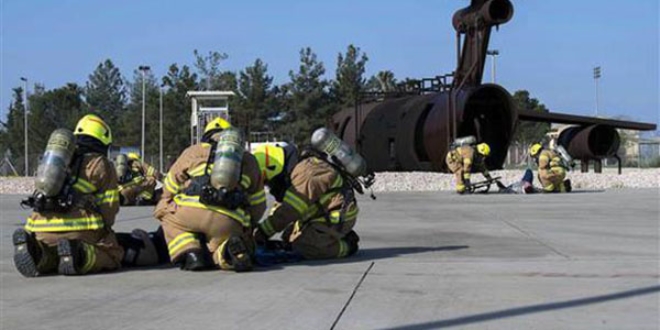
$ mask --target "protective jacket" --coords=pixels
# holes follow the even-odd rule
[[[148,163],[138,160],[131,160],[130,176],[130,180],[126,182],[120,182],[119,190],[124,204],[127,205],[134,205],[138,197],[140,197],[146,200],[150,200],[153,198],[154,190],[158,180],[162,180],[162,176],[161,173]]]
[[[33,212],[27,220],[25,227],[27,231],[35,233],[37,240],[51,247],[57,246],[57,240],[61,238],[70,239],[77,239],[85,242],[85,250],[87,254],[86,263],[82,270],[83,273],[119,268],[123,250],[118,244],[111,228],[115,221],[115,217],[119,209],[119,198],[116,174],[114,168],[110,162],[104,155],[97,153],[89,153],[78,156],[82,159],[72,161],[72,171],[75,200],[73,207],[65,212],[46,211],[42,212]],[[40,271],[46,273],[50,271],[49,266],[41,265]]]
[[[446,163],[450,171],[455,174],[457,192],[464,192],[466,188],[465,180],[470,180],[471,176],[471,173],[482,173],[487,179],[490,175],[485,165],[484,157],[477,153],[474,147],[469,145],[461,146],[449,151],[446,157]]]
[[[353,195],[353,190],[339,172],[329,164],[315,156],[304,159],[295,166],[291,174],[291,185],[286,191],[282,202],[276,206],[268,217],[258,225],[267,237],[286,229],[283,238],[292,244],[293,249],[309,259],[330,258],[339,258],[347,256],[350,251],[349,244],[343,239],[353,228],[357,219],[358,211],[357,203]],[[346,205],[343,213],[341,205]],[[344,198],[350,199],[344,204]]]
[[[563,167],[561,157],[553,151],[548,149],[543,149],[538,156],[538,161],[539,173],[538,177],[545,192],[565,192],[564,181],[567,169]]]
[[[163,194],[156,208],[154,215],[157,219],[161,220],[171,259],[176,263],[185,252],[201,248],[199,234],[205,235],[208,249],[213,255],[213,261],[223,269],[232,269],[222,253],[224,244],[231,235],[239,236],[248,242],[252,242],[251,227],[259,221],[266,209],[266,199],[263,182],[256,159],[250,154],[246,152],[242,156],[241,179],[238,189],[245,194],[245,203],[236,209],[230,209],[226,207],[205,204],[200,201],[199,191],[195,189],[196,183],[201,177],[208,176],[213,166],[211,157],[212,145],[208,143],[201,143],[187,148],[171,167],[165,179]]]

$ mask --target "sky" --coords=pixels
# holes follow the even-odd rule
[[[172,63],[193,65],[195,48],[204,54],[213,51],[226,52],[230,57],[222,63],[223,69],[239,71],[261,57],[277,84],[288,82],[288,72],[298,68],[300,48],[310,46],[325,64],[327,78],[334,78],[337,55],[352,43],[368,54],[367,74],[371,75],[381,70],[392,70],[398,79],[431,77],[453,71],[456,65],[455,35],[450,19],[454,12],[470,3],[466,0],[344,0],[322,1],[298,0],[248,0],[234,1],[204,0],[169,1],[145,0],[0,0],[0,116],[3,120],[11,99],[11,88],[22,85],[21,76],[52,89],[73,81],[83,85],[100,61],[110,58],[130,80],[139,65],[149,65],[156,76],[161,76]],[[659,0],[512,0],[515,13],[510,22],[493,31],[490,48],[499,50],[496,65],[496,81],[511,93],[524,88],[552,111],[583,115],[595,115],[596,95],[592,69],[596,66],[603,68],[599,84],[599,115],[625,117],[654,124],[660,122],[659,73]],[[491,63],[489,58],[484,74],[484,81],[491,80]]]

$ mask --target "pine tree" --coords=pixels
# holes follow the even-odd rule
[[[300,50],[300,65],[297,72],[290,71],[289,75],[291,82],[287,85],[290,93],[290,111],[286,112],[284,119],[285,122],[284,131],[289,132],[294,134],[293,138],[296,143],[301,144],[307,143],[314,129],[325,125],[328,119],[331,115],[331,110],[328,89],[329,83],[323,77],[325,70],[323,63],[318,61],[316,54],[308,47]]]
[[[351,44],[348,47],[345,55],[339,53],[337,59],[336,78],[332,85],[333,94],[339,104],[343,107],[352,107],[359,98],[361,93],[365,90],[366,84],[366,80],[364,77],[365,69],[368,58],[366,53],[362,53],[359,48]]]
[[[267,124],[268,115],[269,111],[268,107],[271,102],[273,95],[272,86],[273,77],[267,74],[267,66],[261,59],[257,59],[252,66],[246,68],[240,72],[238,83],[238,107],[233,106],[234,113],[233,117],[235,122],[233,124],[243,128],[247,137],[250,137],[250,133],[254,131],[267,131],[269,128]]]
[[[90,108],[90,112],[100,115],[108,124],[111,128],[117,126],[125,107],[125,98],[124,81],[119,70],[110,59],[106,59],[104,62],[100,63],[95,70],[89,77],[85,90],[86,100]]]
[[[176,159],[183,150],[190,145],[190,121],[191,107],[190,100],[186,98],[186,92],[198,90],[198,78],[197,74],[191,72],[189,67],[184,65],[180,70],[177,64],[172,64],[163,80],[163,85],[166,89],[163,96],[164,111],[163,118],[163,138],[165,163],[167,164]]]

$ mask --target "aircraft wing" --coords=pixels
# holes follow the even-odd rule
[[[518,119],[524,121],[547,122],[576,125],[604,125],[616,128],[646,131],[656,130],[657,126],[656,124],[620,120],[607,119],[592,117],[567,114],[552,112],[539,112],[527,110],[518,110]]]

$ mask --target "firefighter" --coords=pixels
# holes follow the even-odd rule
[[[542,186],[543,192],[549,193],[556,192],[569,192],[571,189],[570,181],[565,179],[568,168],[562,161],[561,155],[551,149],[545,148],[539,143],[535,143],[529,149],[529,154],[538,166],[538,178]]]
[[[481,143],[474,146],[468,144],[458,146],[449,151],[446,157],[446,163],[450,171],[455,174],[456,186],[456,190],[459,194],[470,193],[472,192],[470,179],[472,173],[481,172],[484,177],[488,180],[492,180],[492,179],[485,165],[485,158],[489,156],[490,152],[489,144]]]
[[[354,185],[357,177],[365,174],[366,164],[358,154],[353,153],[345,143],[332,134],[334,145],[345,146],[342,161],[320,148],[309,148],[303,152],[299,162],[297,149],[292,145],[262,145],[254,151],[269,190],[277,202],[271,211],[269,216],[260,223],[255,231],[256,244],[266,244],[269,238],[282,231],[282,237],[285,246],[307,259],[322,259],[347,257],[357,253],[359,237],[353,229],[357,220],[358,210],[357,202],[354,196],[354,189],[362,190]],[[322,133],[328,135],[329,131],[323,129]],[[352,169],[352,173],[348,172],[347,168]]]
[[[146,205],[154,203],[157,201],[159,191],[154,190],[158,181],[162,180],[162,175],[154,167],[140,159],[139,153],[129,152],[126,156],[122,155],[118,155],[116,159],[116,163],[120,186],[119,187],[121,205]],[[127,166],[123,166],[124,158]],[[123,167],[128,170],[119,169]]]
[[[260,219],[266,208],[266,198],[263,183],[256,159],[250,153],[243,151],[240,135],[227,121],[221,118],[217,118],[207,123],[200,143],[185,149],[170,169],[165,179],[162,196],[154,212],[154,216],[161,221],[171,261],[184,270],[203,270],[215,265],[225,270],[248,271],[253,268],[252,259],[255,247],[252,236],[252,228]]]
[[[39,167],[35,183],[36,189],[34,195],[21,203],[34,209],[33,213],[29,216],[24,227],[18,229],[13,233],[14,257],[15,266],[22,275],[29,277],[58,272],[63,275],[79,275],[119,269],[125,253],[112,229],[119,206],[119,198],[116,175],[111,162],[105,157],[112,140],[112,135],[109,127],[102,119],[94,115],[85,115],[77,124],[73,133],[67,130],[59,129],[52,133]]]

